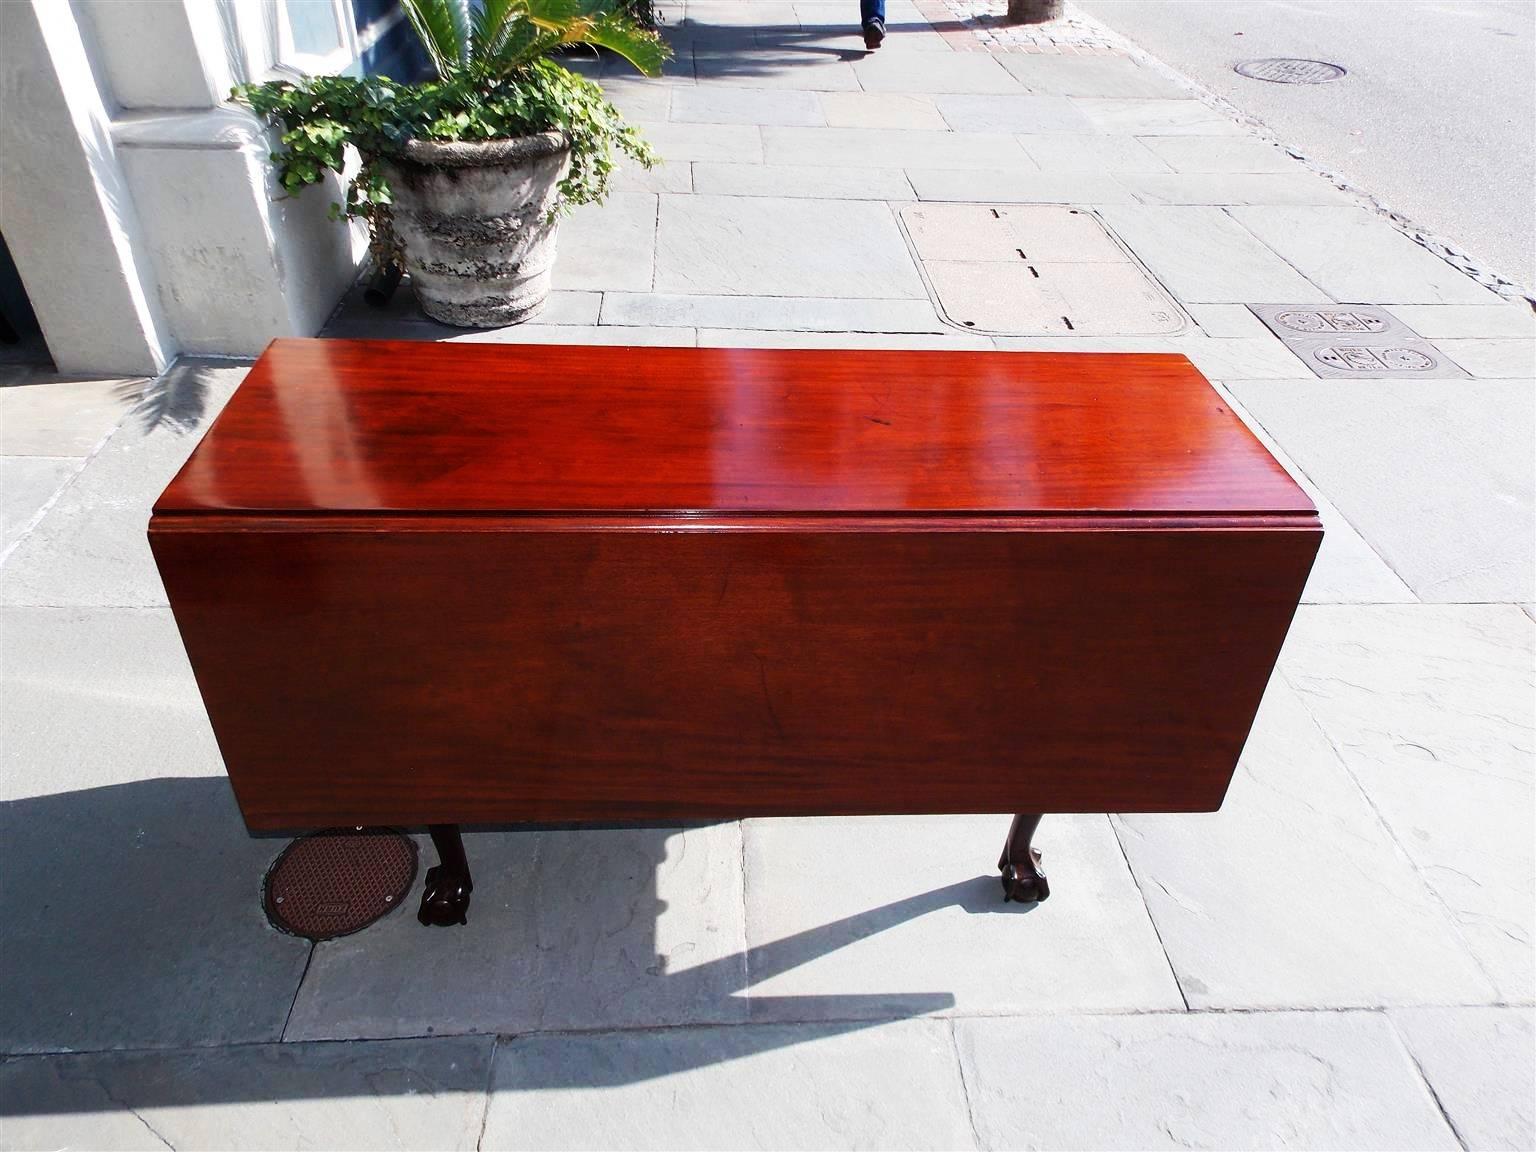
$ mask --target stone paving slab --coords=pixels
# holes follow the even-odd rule
[[[168,609],[24,608],[0,608],[0,631],[6,652],[0,675],[5,707],[0,708],[0,802],[43,799],[51,795],[161,777],[223,777],[223,765],[174,622]]]
[[[1527,448],[1536,438],[1536,399],[1529,381],[1228,381],[1232,392],[1422,600],[1527,602],[1536,598],[1536,495]]]
[[[50,371],[24,367],[0,367],[0,456],[84,457],[94,450],[139,400],[146,381],[140,378],[102,379],[61,379]]]
[[[490,1038],[448,1038],[344,1045],[253,1045],[216,1049],[23,1058],[0,1064],[0,1144],[7,1148],[162,1149],[166,1148],[241,1149],[307,1148],[344,1149],[475,1149],[481,1131],[493,1043]]]
[[[899,169],[758,164],[717,164],[701,162],[693,166],[693,191],[702,194],[823,199],[849,199],[895,201],[914,200],[916,195],[904,172]]]
[[[286,1039],[380,1038],[438,1033],[510,1033],[536,1030],[635,1027],[747,1019],[739,827],[723,823],[707,827],[505,831],[465,834],[466,848],[476,884],[467,925],[449,930],[423,930],[410,909],[391,915],[359,935],[317,944],[285,1034]]]
[[[768,127],[763,130],[764,152],[767,163],[789,165],[824,165],[836,167],[974,169],[994,170],[1009,169],[1033,172],[1037,167],[1010,133],[964,133],[901,129],[855,128],[788,128]]]
[[[669,118],[675,122],[690,122],[750,125],[826,126],[816,92],[783,90],[728,89],[696,86],[672,89]],[[648,129],[647,138],[652,139]]]
[[[967,53],[923,53],[887,54],[882,51],[857,60],[850,66],[860,87],[866,92],[896,92],[906,94],[966,93],[1020,93],[1023,87],[993,56]]]
[[[660,157],[669,162],[693,161],[697,160],[736,163],[762,163],[763,157],[761,130],[755,122],[669,123],[649,123],[637,125]],[[691,95],[702,90],[694,89],[679,89],[680,94]],[[713,96],[719,89],[703,89]],[[796,93],[805,98],[811,93]],[[761,97],[767,93],[752,93]]]
[[[1093,98],[1186,99],[1189,94],[1172,80],[1153,69],[1125,57],[1054,56],[1043,54],[1005,53],[996,58],[1024,87],[1034,92]]]
[[[928,300],[859,300],[831,298],[642,294],[609,293],[604,300],[602,318],[604,325],[681,325],[748,330],[778,330],[897,333],[946,333],[947,329]]]
[[[933,1020],[878,1025],[763,1026],[520,1038],[503,1043],[498,1050],[483,1147],[487,1149],[540,1149],[631,1148],[684,1149],[973,1148],[964,1092],[947,1025]]]
[[[0,886],[0,916],[4,917],[7,996],[0,997],[0,1051],[11,1053],[230,1044],[278,1040],[309,954],[309,942],[281,935],[266,922],[259,903],[260,878],[283,844],[248,836],[226,780],[157,778],[0,803],[0,840],[5,846],[5,883]]]
[[[23,536],[43,510],[81,465],[81,459],[38,456],[0,456],[0,556],[4,556],[11,546]]]
[[[1395,305],[1386,310],[1423,337],[1432,340],[1452,338],[1491,338],[1536,339],[1536,311],[1522,300],[1505,304],[1483,305]]]
[[[1317,507],[1324,530],[1324,537],[1303,593],[1303,603],[1413,603],[1417,600],[1406,585],[1354,528],[1332,502],[1288,456],[1258,422],[1246,413],[1219,382],[1214,382],[1239,415],[1270,452],[1303,488]],[[1254,315],[1246,309],[1241,309],[1252,320]]]
[[[814,91],[861,91],[860,81],[851,64],[833,55],[823,54],[816,45],[799,50],[789,47],[771,47],[707,46],[701,43],[693,52],[694,69],[699,80],[708,84],[752,88],[809,90]]]
[[[954,52],[954,46],[922,18],[902,19],[893,18],[888,4],[886,29],[888,35],[880,50],[880,55],[927,57],[937,54],[947,55]],[[828,15],[813,23],[802,20],[802,31],[818,33],[810,42],[820,51],[838,52],[851,61],[858,61],[867,55],[861,32],[857,26],[857,6],[832,9]],[[760,43],[769,42],[770,35],[759,36]],[[808,42],[802,37],[798,42],[803,45]]]
[[[1141,814],[1116,816],[1114,824],[1188,1002],[1194,1008],[1330,1008],[1492,1002],[1497,994],[1473,958],[1453,922],[1386,829],[1293,689],[1277,678],[1272,680],[1222,809],[1212,814]],[[1358,609],[1302,607],[1299,617],[1318,612],[1343,613]]]
[[[677,90],[692,90],[694,86],[653,83],[650,78],[627,76],[611,76],[600,81],[606,98],[628,118],[637,121],[657,122],[669,119],[673,92]]]
[[[1275,337],[1210,339],[1191,333],[1166,337],[1167,350],[1185,354],[1208,379],[1241,380],[1287,378],[1295,372],[1298,361],[1294,354]]]
[[[1099,172],[1040,172],[1026,169],[1000,170],[995,168],[975,170],[937,169],[912,166],[906,172],[920,200],[977,203],[1030,203],[1069,204],[1089,207],[1132,203],[1134,199],[1130,191],[1110,174]]]
[[[654,289],[664,293],[738,294],[889,299],[926,297],[926,292],[889,208],[881,203],[764,197],[752,198],[695,195],[686,197],[661,197]],[[830,131],[810,129],[779,129],[783,131]]]
[[[744,823],[748,953],[752,1018],[778,1020],[848,1019],[935,1012],[968,1014],[1085,1010],[1146,1010],[1184,1006],[1126,862],[1104,816],[1052,816],[1045,820],[1036,839],[1051,879],[1052,897],[1038,906],[1004,903],[995,863],[1009,825],[1007,815],[753,820]]]
[[[963,1020],[954,1025],[979,1142],[984,1148],[1171,1149],[1459,1149],[1459,1145],[1387,1021],[1376,1013],[1291,1013],[1167,1015]]]
[[[792,347],[843,349],[925,349],[948,350],[991,350],[994,342],[988,337],[965,333],[957,330],[950,333],[894,333],[779,331],[744,331],[736,328],[724,329],[700,328],[697,335],[699,347]]]
[[[1276,303],[1331,303],[1330,298],[1219,207],[1205,206],[1116,206],[1104,209],[1102,216],[1125,242],[1176,296],[1187,302]]]
[[[1439,338],[1435,345],[1454,362],[1475,377],[1502,379],[1526,379],[1536,382],[1536,335],[1514,338],[1483,338],[1477,339]]]
[[[682,326],[652,327],[635,326],[613,327],[544,326],[525,324],[514,328],[470,332],[448,338],[453,342],[474,343],[524,343],[608,345],[642,347],[696,346],[696,334],[693,329]]]
[[[932,97],[892,93],[869,93],[861,92],[818,93],[825,123],[834,127],[936,130],[944,131],[948,126],[939,113]]]
[[[512,327],[491,329],[451,330],[446,334],[427,324],[401,324],[392,328],[374,322],[344,318],[328,325],[324,335],[328,338],[355,339],[397,339],[462,343],[615,345],[640,347],[657,346],[695,346],[696,335],[693,329],[685,326],[633,326],[615,327],[568,324],[556,325],[525,323]]]
[[[764,26],[777,25],[794,28],[799,26],[799,18],[792,0],[755,0],[751,3],[731,3],[724,0],[688,0],[686,21],[683,26],[685,30],[696,25],[723,27],[742,27],[754,30]]]
[[[1514,605],[1419,606],[1310,609],[1297,617],[1280,667],[1423,879],[1452,914],[1463,938],[1506,1001],[1536,1002],[1536,633]]]
[[[935,104],[950,128],[957,132],[995,132],[1038,135],[1049,134],[1079,135],[1094,132],[1094,126],[1067,97],[1033,93],[997,93],[985,95],[943,95],[936,97]]]
[[[1138,138],[1129,136],[1081,135],[1041,135],[1025,134],[1020,136],[1020,143],[1026,152],[1044,171],[1052,174],[1078,172],[1134,172],[1169,173],[1169,166]]]
[[[1318,175],[1303,170],[1280,173],[1141,173],[1124,175],[1122,180],[1141,201],[1148,204],[1244,205],[1310,205],[1353,204],[1353,198]]]
[[[156,382],[35,527],[15,547],[0,574],[0,603],[19,605],[159,606],[166,601],[148,546],[145,532],[152,503],[188,456],[201,433],[233,391],[246,370],[229,362],[183,358],[168,374]]]
[[[1013,351],[1068,352],[1165,352],[1185,355],[1209,380],[1235,380],[1286,379],[1296,370],[1299,361],[1274,337],[1214,339],[1190,333],[1152,337],[1102,336],[994,337],[998,349]]]
[[[1388,1014],[1465,1148],[1502,1149],[1520,1152],[1536,1147],[1536,1032],[1533,1008],[1431,1008],[1394,1010]]]
[[[1362,207],[1233,207],[1231,215],[1337,301],[1354,303],[1493,304],[1500,298]]]
[[[576,209],[562,222],[558,236],[558,256],[553,273],[554,286],[561,290],[600,290],[647,291],[653,286],[658,195],[635,192],[614,192],[603,205],[588,205]]]
[[[1115,134],[1146,136],[1192,135],[1245,135],[1244,128],[1223,114],[1194,99],[1147,100],[1133,99],[1075,98],[1075,103],[1100,132]]]
[[[687,193],[695,190],[693,183],[693,167],[690,161],[660,161],[649,170],[632,164],[623,165],[615,172],[611,187],[614,192],[672,193]]]
[[[1249,137],[1223,136],[1147,136],[1141,142],[1177,172],[1190,174],[1205,173],[1292,173],[1304,171],[1297,161],[1280,148],[1260,140]]]
[[[1190,304],[1187,310],[1204,334],[1214,338],[1254,338],[1274,335],[1247,306],[1235,304],[1206,304]]]

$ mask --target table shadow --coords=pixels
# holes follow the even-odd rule
[[[362,1040],[344,1046],[280,1041],[310,961],[312,944],[272,929],[259,906],[262,876],[287,839],[248,835],[224,777],[153,779],[0,803],[0,923],[5,926],[0,968],[7,994],[0,999],[0,1116],[175,1105],[345,1096],[360,1092],[356,1062],[337,1066],[336,1053],[349,1050],[366,1066],[370,1051],[451,1041],[441,1028],[431,1040]],[[703,1006],[651,1024],[599,1013],[579,1026],[597,1032],[728,1022],[742,1027],[705,1030],[732,1035],[704,1045],[659,1045],[641,1060],[574,1067],[553,1063],[530,1069],[522,1088],[624,1083],[952,1008],[950,992],[748,998],[748,986],[940,908],[957,905],[975,914],[1021,914],[1033,906],[1004,905],[995,876],[982,876],[894,902],[677,972],[663,971],[648,986],[659,1003]],[[551,982],[560,980],[563,946],[599,955],[606,947],[655,954],[655,872],[679,828],[629,828],[621,849],[641,888],[616,893],[600,873],[555,865],[602,849],[604,832],[587,829],[538,832],[560,849],[530,863],[527,915],[561,927],[541,942]],[[449,950],[468,938],[414,924],[415,892],[408,907],[348,939],[348,948],[367,951],[406,930]],[[477,1059],[446,1064],[438,1088],[483,1091],[488,1071]],[[572,975],[569,997],[620,1005],[635,992],[576,985],[604,978],[601,966]],[[421,1086],[411,1077],[368,1076],[370,1093],[414,1092]],[[771,1018],[808,1023],[754,1023],[738,1010],[743,998],[772,1009]],[[434,975],[414,968],[397,974],[403,987]],[[484,905],[496,897],[487,880],[474,899]],[[120,1091],[101,1091],[116,1078],[127,1077]],[[70,1088],[85,1080],[98,1086],[89,1093]],[[516,903],[509,924],[526,914]]]

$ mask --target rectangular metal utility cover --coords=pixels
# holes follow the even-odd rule
[[[1087,209],[1052,205],[924,204],[903,207],[900,220],[940,314],[950,323],[974,333],[1019,336],[1166,335],[1184,330],[1189,322],[1180,308],[1097,216]]]
[[[1321,309],[1315,305],[1252,304],[1248,308],[1319,377],[1350,379],[1414,378],[1458,379],[1469,375],[1444,354],[1383,308],[1366,305],[1343,304]]]

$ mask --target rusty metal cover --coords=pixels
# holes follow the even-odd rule
[[[417,867],[417,850],[414,841],[393,829],[328,829],[301,837],[286,847],[268,871],[264,883],[264,908],[273,925],[286,933],[318,941],[352,934],[371,924],[402,903],[414,884]]]

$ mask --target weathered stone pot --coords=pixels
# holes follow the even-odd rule
[[[492,327],[520,323],[537,313],[547,299],[556,252],[556,222],[550,217],[570,161],[569,143],[561,133],[551,132],[519,138],[474,142],[410,141],[401,156],[380,161],[393,195],[393,222],[419,302],[426,315],[448,324],[466,327]]]

